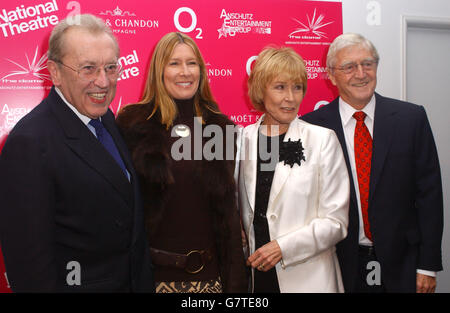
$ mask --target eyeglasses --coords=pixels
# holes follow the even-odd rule
[[[93,65],[88,65],[84,66],[77,70],[59,61],[55,61],[58,63],[76,72],[81,79],[88,81],[94,81],[98,77],[101,67]],[[110,79],[117,79],[120,75],[122,71],[122,66],[118,63],[112,63],[104,66],[103,68],[107,77]]]
[[[332,67],[332,69],[337,69],[345,73],[346,74],[350,74],[355,72],[358,68],[358,66],[361,66],[362,70],[365,71],[369,71],[374,70],[378,63],[378,61],[376,60],[366,60],[359,63],[354,63],[356,62],[349,63],[339,67]]]

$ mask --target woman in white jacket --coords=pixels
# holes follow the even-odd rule
[[[305,94],[307,83],[307,75],[303,59],[291,48],[266,48],[259,54],[248,81],[249,95],[255,109],[264,112],[258,122],[245,128],[242,137],[240,170],[239,175],[239,198],[243,224],[248,244],[249,257],[246,264],[252,267],[252,292],[344,292],[340,270],[335,250],[336,243],[345,238],[347,233],[349,198],[349,179],[343,154],[335,133],[331,130],[307,123],[297,118],[299,106]]]

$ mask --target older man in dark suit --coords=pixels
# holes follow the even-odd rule
[[[9,282],[13,292],[152,292],[154,288],[152,269],[144,233],[143,216],[137,178],[126,147],[116,127],[113,114],[108,108],[115,95],[117,79],[120,73],[118,44],[110,29],[99,19],[91,15],[82,15],[61,21],[53,31],[49,42],[48,67],[54,85],[48,97],[18,123],[9,135],[0,157],[0,227],[1,243]]]
[[[442,187],[439,162],[432,132],[424,108],[417,105],[384,97],[375,92],[379,56],[372,43],[360,35],[348,33],[337,37],[330,46],[327,58],[328,73],[331,81],[339,89],[339,97],[326,106],[302,117],[306,121],[333,129],[336,133],[343,149],[352,185],[348,236],[337,247],[346,292],[434,292],[436,285],[436,271],[442,270],[441,249],[443,226],[443,210]]]

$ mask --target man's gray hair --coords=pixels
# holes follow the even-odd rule
[[[59,22],[57,26],[53,29],[49,41],[49,47],[47,55],[49,60],[56,61],[60,62],[64,55],[64,35],[69,29],[74,28],[79,28],[84,29],[93,34],[98,34],[105,33],[110,36],[113,40],[117,50],[117,58],[120,54],[118,42],[111,29],[105,24],[103,20],[93,15],[89,14],[82,14],[69,17]]]
[[[361,46],[365,48],[370,51],[372,55],[377,62],[379,61],[379,55],[376,48],[371,41],[359,34],[353,33],[345,33],[335,38],[329,48],[327,56],[327,60],[326,62],[329,69],[335,67],[336,59],[336,54],[341,50],[347,47],[352,46]]]

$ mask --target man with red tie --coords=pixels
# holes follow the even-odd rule
[[[441,175],[437,152],[431,129],[424,108],[417,105],[381,96],[375,92],[377,80],[378,52],[371,42],[359,34],[347,33],[336,38],[330,46],[327,58],[327,70],[331,81],[338,89],[340,96],[323,108],[302,116],[305,121],[333,129],[336,133],[343,149],[349,174],[352,184],[348,236],[336,246],[343,277],[346,292],[434,292],[436,285],[436,272],[442,270],[441,247],[443,228],[443,205]]]

